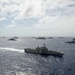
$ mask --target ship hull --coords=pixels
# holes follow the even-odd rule
[[[36,54],[45,55],[49,55],[61,57],[63,56],[63,53],[61,53],[54,51],[50,51],[44,52],[40,52],[40,50],[27,49],[25,49],[25,52],[28,53]]]
[[[75,44],[75,42],[66,42],[64,43]]]

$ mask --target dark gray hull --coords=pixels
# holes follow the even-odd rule
[[[25,52],[28,53],[36,54],[45,55],[49,55],[61,57],[65,54],[59,52],[53,51],[42,52],[39,50],[27,49],[25,49]]]
[[[75,42],[66,42],[64,43],[75,44]]]

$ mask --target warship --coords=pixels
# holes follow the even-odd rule
[[[75,38],[71,41],[66,42],[64,43],[75,44]]]
[[[55,39],[52,37],[48,37],[48,39]]]
[[[23,50],[27,53],[37,54],[44,55],[50,55],[55,56],[62,57],[64,54],[60,52],[49,50],[48,51],[48,47],[47,49],[44,43],[44,46],[40,47],[39,46],[35,48],[37,49],[33,49],[29,48]]]
[[[37,37],[39,38],[34,38],[37,39],[47,39],[44,37]]]
[[[17,41],[16,40],[15,38],[11,38],[7,40],[11,41],[9,40],[13,41]]]

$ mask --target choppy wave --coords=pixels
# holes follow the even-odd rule
[[[12,51],[16,51],[22,53],[25,51],[23,49],[19,49],[6,47],[0,47],[0,50],[5,50]]]

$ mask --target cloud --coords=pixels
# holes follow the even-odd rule
[[[43,32],[43,33],[47,33],[44,35],[51,35],[55,36],[53,35],[58,36],[58,35],[61,36],[59,35],[64,36],[62,35],[66,36],[69,35],[67,36],[72,35],[75,33],[75,28],[74,30],[75,26],[74,23],[75,25],[75,20],[74,22],[75,18],[75,17],[58,17],[60,16],[52,17],[47,16],[43,18],[39,21],[39,22],[35,27],[36,29]]]
[[[4,16],[2,17],[6,16],[7,11],[8,12],[16,14],[14,18],[15,19],[21,19],[30,18],[43,17],[49,13],[51,12],[46,13],[46,11],[52,11],[57,13],[58,12],[62,12],[66,11],[68,14],[71,10],[71,13],[73,11],[75,11],[75,10],[72,9],[74,8],[69,9],[71,8],[67,8],[70,7],[74,7],[74,1],[65,0],[67,1],[63,0],[56,0],[58,1],[54,0],[34,0],[36,1],[32,0],[9,0],[3,1],[5,0],[0,0],[1,4],[0,7],[1,5],[0,11],[1,9],[1,16],[3,13]],[[64,12],[63,14],[65,14]],[[58,13],[57,15],[59,15]]]
[[[14,22],[13,20],[11,24],[6,26],[5,28],[10,30],[16,28],[18,26],[14,24],[16,23]]]
[[[13,32],[15,32],[15,30],[17,35],[17,32],[19,35],[19,32],[22,36],[24,34],[29,35],[25,32],[31,33],[30,32],[34,35],[60,35],[58,34],[63,35],[71,35],[75,33],[74,26],[75,28],[75,20],[74,22],[75,18],[75,1],[73,0],[0,0],[0,26],[4,25],[5,27],[4,26],[5,31],[8,31],[8,33],[12,31],[12,33],[14,34]]]

